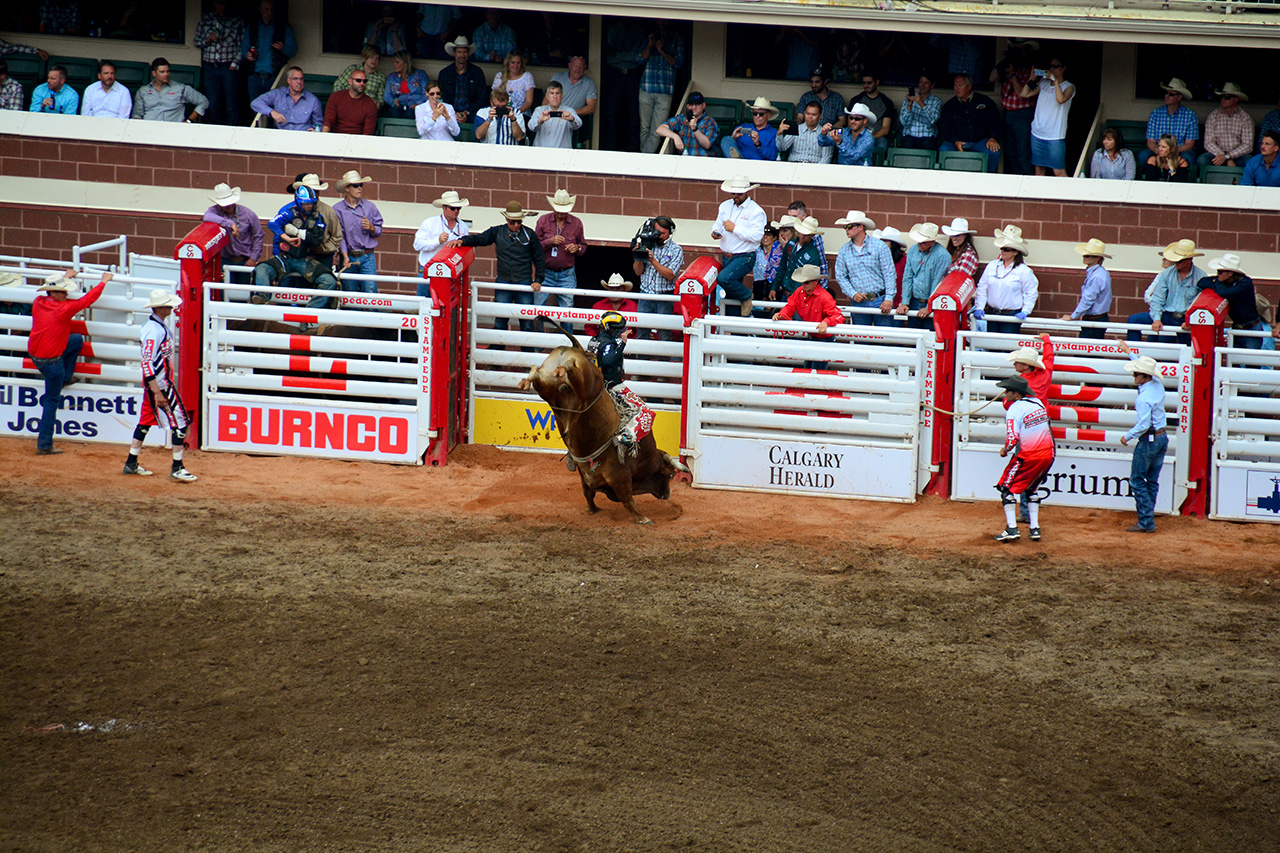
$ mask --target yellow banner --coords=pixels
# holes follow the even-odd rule
[[[537,403],[476,397],[473,401],[475,416],[471,443],[501,446],[565,450],[556,427],[554,414],[544,402]],[[673,456],[678,455],[680,442],[680,412],[655,411],[653,430],[657,446]]]

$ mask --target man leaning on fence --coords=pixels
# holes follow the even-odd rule
[[[836,266],[836,282],[856,308],[879,308],[879,315],[855,313],[851,315],[851,323],[866,325],[890,325],[893,319],[887,315],[893,310],[893,299],[897,286],[896,272],[889,248],[880,240],[869,235],[869,229],[875,228],[875,223],[861,211],[850,210],[845,217],[837,220],[836,225],[844,227],[849,240],[838,252]]]
[[[1197,285],[1207,274],[1193,263],[1193,258],[1202,257],[1203,253],[1196,251],[1196,243],[1188,238],[1169,244],[1162,257],[1170,263],[1155,279],[1148,298],[1149,313],[1129,316],[1128,322],[1133,324],[1150,323],[1152,331],[1158,333],[1166,326],[1181,327],[1188,309],[1198,294]],[[1139,340],[1142,334],[1134,329],[1127,333],[1127,339],[1131,341]],[[1189,343],[1189,334],[1179,332],[1178,339],[1180,343]]]
[[[204,212],[203,221],[219,225],[228,232],[229,242],[222,252],[221,262],[225,265],[254,265],[261,259],[264,242],[264,233],[259,218],[255,212],[240,203],[240,187],[231,188],[227,183],[218,183],[214,189],[214,195],[208,198],[214,203]],[[243,284],[248,282],[247,274],[234,271],[231,275],[231,282]]]
[[[753,270],[755,259],[768,219],[761,207],[749,195],[759,186],[740,174],[721,183],[721,190],[732,197],[720,204],[711,235],[713,239],[718,240],[722,254],[722,265],[717,282],[727,298],[741,302],[741,316],[750,316],[753,292],[743,282],[743,278]]]
[[[502,212],[506,223],[493,226],[482,232],[449,241],[445,245],[452,247],[465,246],[476,247],[493,245],[495,249],[497,264],[496,283],[517,286],[515,290],[499,288],[494,291],[495,303],[533,306],[534,294],[541,290],[546,271],[543,250],[534,231],[522,223],[528,213],[518,201],[510,201]],[[534,332],[534,320],[521,317],[519,325],[522,332]],[[509,317],[497,317],[493,328],[499,331],[508,331]]]

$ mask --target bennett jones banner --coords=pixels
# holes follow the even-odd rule
[[[97,390],[93,386],[81,383],[66,389],[57,421],[55,438],[128,444],[137,423],[142,399],[141,391]],[[0,387],[0,434],[34,438],[37,434],[42,411],[40,401],[45,385],[37,380],[8,379]],[[163,445],[169,436],[163,431],[153,430],[148,437],[148,444]]]
[[[1247,468],[1219,465],[1215,470],[1213,494],[1214,500],[1214,517],[1280,523],[1280,465],[1258,461],[1255,467]]]
[[[1131,455],[1128,451],[1094,455],[1074,455],[1068,450],[1059,449],[1054,463],[1040,493],[1048,504],[1133,511],[1136,505],[1129,484]],[[960,500],[999,500],[999,492],[994,488],[1009,460],[998,455],[998,449],[986,450],[964,449],[957,450],[953,498]],[[1159,479],[1159,491],[1155,509],[1156,513],[1173,513],[1173,485],[1174,453],[1167,453]]]
[[[419,461],[416,412],[401,412],[285,403],[273,404],[246,401],[212,400],[209,405],[208,439],[203,449],[251,453],[260,453],[410,463]]]

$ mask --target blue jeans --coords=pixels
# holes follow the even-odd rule
[[[33,359],[36,366],[45,379],[45,393],[41,396],[42,414],[37,439],[37,449],[50,449],[52,446],[57,414],[63,399],[61,391],[65,382],[72,377],[78,356],[83,344],[83,337],[78,334],[70,334],[63,356],[47,359]]]
[[[1142,437],[1136,440],[1133,452],[1130,479],[1130,487],[1135,499],[1139,526],[1148,530],[1154,530],[1154,508],[1158,492],[1159,476],[1168,445],[1168,435],[1159,435],[1152,437]]]
[[[555,270],[547,269],[542,282],[544,286],[562,288],[577,288],[576,269],[571,267],[564,270]],[[556,305],[563,309],[573,308],[574,298],[573,294],[552,294],[545,291],[539,291],[535,296],[535,305],[544,306],[549,304]],[[569,331],[573,332],[573,325],[565,320],[559,320]]]
[[[986,172],[996,174],[999,170],[999,164],[1003,150],[989,151],[986,146],[986,139],[977,141],[971,141],[959,140],[966,145],[966,151],[986,154],[988,160]],[[938,149],[943,152],[960,150],[951,142],[942,142]]]
[[[988,320],[988,333],[1013,334],[1019,334],[1021,327],[1021,320],[1006,321]]]
[[[1004,112],[1004,142],[1003,147],[1007,154],[1005,165],[1005,174],[1032,175],[1034,171],[1031,161],[1031,138],[1030,129],[1035,111],[1034,106],[1028,108],[1008,111]]]
[[[352,266],[346,271],[359,275],[377,275],[376,257],[374,252],[368,252],[357,258],[350,258]],[[348,292],[366,293],[373,294],[378,292],[377,282],[364,280],[344,280],[342,282],[342,290]]]
[[[1183,315],[1165,311],[1161,315],[1161,321],[1164,326],[1174,328],[1180,327],[1184,319]],[[1152,318],[1150,312],[1143,312],[1138,314],[1130,315],[1125,322],[1132,324],[1147,325],[1151,324]],[[1128,330],[1126,334],[1127,341],[1134,342],[1142,340],[1142,333],[1137,330]],[[1148,335],[1148,341],[1169,341],[1171,337],[1166,333]],[[1190,333],[1178,332],[1176,336],[1178,342],[1185,345],[1190,343]]]
[[[850,324],[873,326],[887,326],[893,324],[893,317],[889,314],[878,314],[874,315],[855,313],[851,313],[850,318]],[[861,302],[850,302],[851,307],[858,308],[879,308],[884,301],[881,294],[874,294],[871,298]]]
[[[638,302],[638,314],[677,314],[677,303],[652,300],[648,300],[641,298]],[[660,341],[677,341],[678,333],[673,330],[660,329],[656,331]]]
[[[495,290],[494,302],[504,304],[534,305],[534,295],[529,282],[522,283],[524,289],[519,291],[501,290]],[[505,317],[495,318],[494,329],[506,332],[509,328],[509,320]],[[532,319],[519,319],[519,327],[522,332],[534,332],[534,323]]]
[[[202,90],[211,103],[206,118],[208,123],[236,126],[241,124],[238,92],[239,72],[228,67],[206,63],[202,65]]]
[[[743,278],[753,270],[755,259],[755,252],[748,252],[735,255],[724,255],[722,268],[717,277],[717,284],[724,290],[726,298],[744,302],[753,298],[752,290],[743,283]]]
[[[1260,337],[1244,336],[1240,336],[1235,339],[1234,346],[1238,348],[1262,350],[1264,340]],[[1249,331],[1266,331],[1267,327],[1261,320],[1252,326],[1244,327],[1240,330]]]
[[[254,285],[262,288],[276,286],[278,281],[283,277],[272,262],[263,262],[256,266],[254,272]],[[331,272],[324,271],[316,275],[314,282],[304,281],[302,286],[308,289],[318,289],[335,291],[339,289],[338,281]],[[295,273],[301,276],[305,274],[308,266],[308,259],[281,258],[286,275]],[[323,296],[312,296],[304,307],[311,309],[328,308],[332,307],[333,300]]]
[[[275,74],[260,74],[256,72],[251,72],[247,80],[248,98],[250,102],[256,99],[271,89],[271,84],[274,82]],[[270,122],[269,115],[266,121]]]
[[[922,318],[913,316],[908,318],[907,324],[909,328],[926,329],[933,329],[932,317],[928,317]],[[926,306],[926,300],[917,298],[910,298],[908,305],[909,309],[913,311],[917,311]]]

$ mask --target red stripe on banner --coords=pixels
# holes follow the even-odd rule
[[[310,351],[311,347],[311,336],[303,335],[289,335],[289,350]]]
[[[73,373],[84,375],[101,375],[102,371],[102,365],[98,364],[77,363]],[[22,366],[26,369],[33,370],[38,370],[33,360],[29,358],[24,358]]]
[[[283,322],[317,324],[318,322],[318,317],[314,315],[290,314],[286,312],[283,316]]]
[[[300,372],[310,372],[310,368],[311,356],[299,356],[291,355],[289,358],[289,370]]]
[[[287,377],[282,377],[282,387],[305,388],[324,390],[345,391],[347,386],[347,380],[309,377]]]
[[[1063,412],[1074,413],[1076,422],[1083,423],[1098,423],[1100,419],[1100,411],[1095,408],[1053,405],[1047,405],[1047,410],[1051,419],[1061,421]]]
[[[1089,429],[1076,430],[1078,440],[1098,442],[1101,443],[1106,441],[1106,432],[1103,430]]]
[[[334,360],[332,363],[331,373],[345,375],[348,373],[348,362],[345,360]]]

